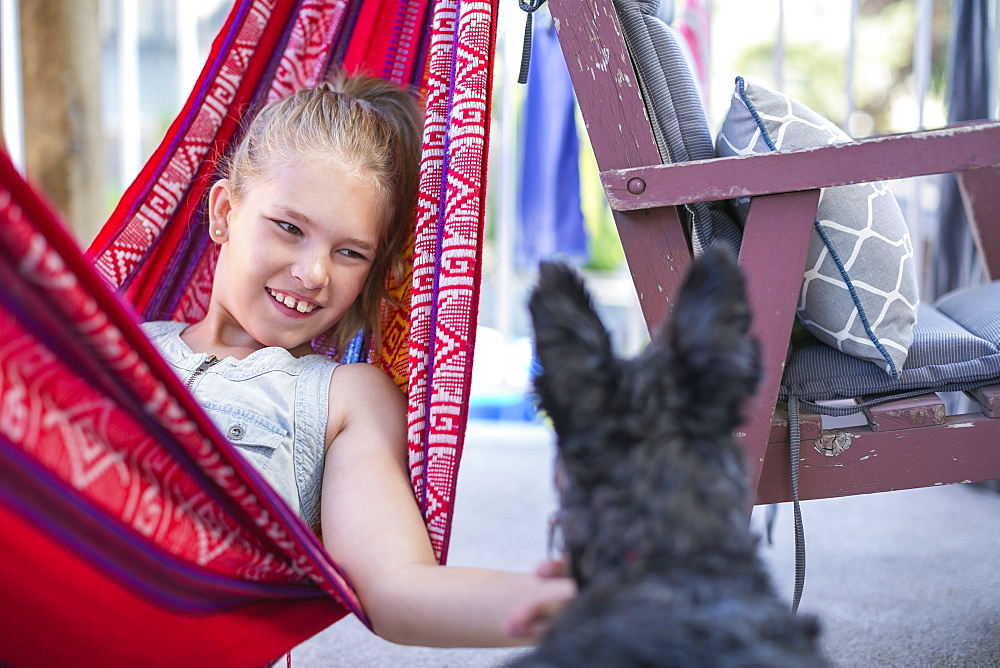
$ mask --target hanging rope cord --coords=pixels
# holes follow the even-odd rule
[[[532,46],[533,14],[536,11],[544,4],[545,0],[518,0],[520,9],[526,12],[526,23],[522,51],[522,55],[518,78],[518,84],[527,84]]]
[[[800,453],[800,415],[802,408],[814,413],[835,417],[845,417],[884,403],[918,396],[928,393],[927,387],[877,397],[848,406],[832,406],[801,399],[789,393],[787,397],[779,393],[778,401],[786,400],[788,408],[791,487],[794,519],[795,561],[795,582],[792,605],[793,611],[797,611],[804,588],[806,564],[804,527],[800,510],[799,485]],[[966,383],[955,383],[936,388],[936,391],[960,392],[972,390],[982,386],[984,382],[970,382]],[[774,512],[768,512],[766,519],[768,541],[771,542],[771,534],[776,515],[776,507]]]
[[[806,563],[806,554],[804,532],[799,498],[800,426],[799,399],[792,395],[788,400],[788,407],[790,438],[791,481],[794,523],[795,557],[795,570],[792,608],[793,612],[797,612],[804,588]]]
[[[877,398],[850,406],[829,406],[801,400],[795,395],[787,396],[789,432],[790,478],[793,509],[794,552],[795,556],[792,612],[797,612],[804,589],[806,570],[806,552],[803,521],[800,506],[799,485],[801,437],[800,432],[800,413],[803,406],[812,412],[835,417],[842,417],[855,414],[865,409],[890,400],[905,398],[927,393],[923,389]],[[768,541],[770,545],[773,526],[777,513],[776,505],[772,505],[769,509],[766,519]]]

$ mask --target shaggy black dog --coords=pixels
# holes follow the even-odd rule
[[[530,306],[542,370],[534,382],[541,407],[551,417],[558,439],[559,528],[579,596],[559,615],[537,649],[515,664],[528,666],[825,666],[818,648],[818,623],[812,617],[796,616],[775,596],[748,527],[747,488],[741,452],[732,439],[742,401],[754,388],[759,376],[758,345],[748,337],[749,314],[740,272],[727,252],[713,249],[695,263],[680,292],[671,321],[638,358],[620,361],[581,281],[572,270],[558,264],[544,264]]]

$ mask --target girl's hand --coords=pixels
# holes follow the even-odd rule
[[[576,586],[568,576],[569,572],[568,562],[562,559],[545,561],[537,567],[535,575],[546,583],[541,585],[547,588],[545,596],[514,611],[507,621],[505,629],[510,637],[534,643],[548,630],[554,619],[576,595]]]
[[[547,578],[566,578],[570,577],[569,563],[567,559],[563,558],[557,559],[550,559],[543,562],[538,566],[535,573],[538,577]]]

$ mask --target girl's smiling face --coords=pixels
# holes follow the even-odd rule
[[[312,352],[308,342],[330,329],[353,304],[365,284],[382,237],[382,213],[377,195],[365,178],[338,165],[315,160],[272,166],[265,177],[246,189],[242,201],[233,201],[230,182],[222,179],[213,186],[210,202],[211,237],[221,244],[209,310],[219,345],[256,348],[273,346],[285,348],[298,357]]]

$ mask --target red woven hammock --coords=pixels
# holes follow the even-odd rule
[[[447,550],[454,490],[463,439],[478,298],[495,1],[443,0],[253,0],[234,6],[189,101],[85,258],[43,201],[0,156],[0,440],[0,664],[261,665],[352,611],[361,614],[356,598],[316,538],[223,438],[137,327],[142,319],[197,319],[205,312],[215,257],[205,229],[205,195],[245,116],[269,100],[314,84],[335,64],[382,76],[424,90],[427,107],[412,278],[395,289],[406,308],[385,313],[384,346],[371,357],[408,391],[411,476],[436,552],[443,561]]]

